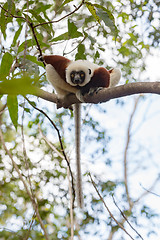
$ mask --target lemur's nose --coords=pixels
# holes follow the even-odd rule
[[[74,81],[76,84],[80,83],[81,82],[80,75],[79,74],[75,74]]]

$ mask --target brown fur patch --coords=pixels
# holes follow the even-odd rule
[[[93,76],[90,81],[89,83],[82,87],[79,88],[82,90],[83,94],[87,93],[88,91],[89,93],[90,88],[97,88],[102,87],[107,88],[109,87],[110,79],[110,75],[109,70],[108,72],[105,68],[101,67],[97,69],[96,69]]]
[[[45,54],[44,59],[47,64],[51,64],[55,69],[60,76],[65,82],[66,80],[66,76],[65,71],[68,65],[71,61],[68,59],[62,56],[56,55],[46,55]]]
[[[94,87],[102,87],[107,88],[109,87],[110,79],[110,74],[105,68],[101,67],[96,70],[95,71],[93,76],[91,80],[93,88]]]

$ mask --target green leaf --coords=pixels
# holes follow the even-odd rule
[[[84,44],[80,44],[78,47],[78,51],[75,57],[75,60],[82,59],[86,59],[85,48]]]
[[[32,15],[32,16],[36,18],[39,23],[43,23],[46,21],[39,15],[37,15],[37,12],[31,9],[27,10],[28,13],[29,11]]]
[[[88,35],[88,39],[90,40],[92,45],[94,45],[96,43],[96,39],[90,35]]]
[[[12,9],[13,3],[12,5],[12,0],[7,0],[8,4],[8,11],[10,12]]]
[[[16,45],[17,44],[17,40],[22,30],[23,26],[20,26],[18,30],[16,32],[12,43],[12,47]]]
[[[68,3],[74,1],[72,0],[64,0],[64,1],[60,7],[61,8]]]
[[[102,51],[105,52],[105,48],[101,47],[97,47]]]
[[[81,32],[77,31],[77,28],[74,23],[69,20],[68,21],[68,32],[66,32],[62,34],[57,37],[52,39],[52,41],[55,41],[53,42],[57,41],[68,40],[70,39],[82,37],[83,35]]]
[[[7,26],[6,28],[7,22],[8,24],[5,14],[7,13],[2,9],[1,8],[0,22],[1,31],[3,35],[4,39],[6,39],[6,30]],[[7,9],[8,5],[7,1],[3,6],[4,9]]]
[[[95,60],[99,58],[100,56],[99,52],[97,50],[94,56],[94,58]]]
[[[118,30],[115,24],[114,16],[112,14],[109,10],[100,5],[96,4],[93,5],[96,7],[96,12],[98,16],[102,19],[106,26],[110,28],[111,32],[111,34],[115,36],[116,39],[118,35]]]
[[[43,63],[39,61],[38,61],[36,57],[31,55],[27,55],[25,56],[26,58],[27,59],[38,65],[42,67],[44,67]]]
[[[13,124],[17,131],[18,121],[18,103],[17,96],[14,96],[8,95],[7,100],[7,104],[9,112],[10,117]]]
[[[19,53],[25,50],[26,46],[28,50],[29,47],[33,47],[35,44],[36,46],[36,44],[35,40],[31,39],[27,39],[29,40],[23,42],[19,47],[18,49],[18,53]]]
[[[78,32],[77,29],[76,25],[70,20],[68,18],[68,33],[69,39],[72,38],[77,38],[83,36],[82,33]]]
[[[137,37],[132,33],[128,33],[128,34],[132,40],[133,41],[137,42]]]
[[[9,74],[10,70],[11,67],[13,62],[13,58],[11,54],[7,52],[3,55],[3,56],[0,68],[0,75],[1,79],[5,79]]]
[[[68,40],[69,38],[68,36],[68,32],[67,32],[65,33],[64,33],[52,39],[51,42],[54,41],[54,42],[64,40]]]
[[[98,15],[96,14],[96,10],[93,4],[92,4],[88,2],[86,2],[86,5],[88,9],[92,15],[100,25],[100,19]]]
[[[11,4],[9,3],[12,1],[10,1],[6,2],[3,6],[4,10],[5,9],[4,11],[1,7],[0,22],[1,31],[5,40],[6,38],[6,34],[7,24],[13,20],[13,17],[9,17],[10,14],[13,14],[14,16],[15,10],[15,3],[14,5],[13,0]]]
[[[123,55],[123,57],[131,55],[130,49],[128,47],[122,46],[122,47],[117,50]]]
[[[6,94],[15,95],[22,94],[20,95],[33,94],[33,96],[36,92],[35,88],[34,88],[33,84],[38,81],[39,77],[40,76],[34,76],[34,78],[27,74],[24,74],[24,76],[17,78],[13,78],[10,80],[0,81],[0,94]]]

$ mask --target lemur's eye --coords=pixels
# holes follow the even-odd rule
[[[84,73],[81,73],[80,76],[83,77],[84,77]]]
[[[85,79],[85,72],[83,71],[79,71],[79,75],[82,81],[83,80]]]
[[[75,74],[75,71],[72,71],[70,75],[71,78],[74,78]]]
[[[89,70],[89,76],[91,73],[91,69],[87,69]]]

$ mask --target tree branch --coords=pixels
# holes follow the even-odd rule
[[[123,97],[136,94],[145,93],[160,94],[160,82],[138,82],[134,83],[130,83],[123,85],[118,86],[110,88],[105,88],[101,90],[97,93],[95,93],[91,96],[87,94],[84,97],[85,104],[86,103],[92,103],[96,104],[99,103],[106,102],[112,99]],[[73,93],[66,97],[68,98],[62,101],[58,101],[58,108],[62,107],[66,108],[75,103],[79,103],[80,102]],[[54,102],[56,103],[55,98],[51,98],[52,94],[48,94],[44,91],[42,89],[42,92],[38,90],[37,91],[36,96],[37,96],[49,101]]]
[[[101,90],[97,93],[95,93],[91,96],[87,94],[84,97],[84,102],[87,103],[91,103],[96,104],[106,102],[112,99],[128,96],[136,94],[144,93],[159,94],[160,94],[160,82],[138,82],[134,83],[130,83],[110,88],[105,88]],[[0,94],[19,95],[17,94],[26,95],[28,94],[33,95],[39,97],[43,99],[57,104],[57,107],[60,108],[62,107],[67,108],[73,104],[76,103],[80,103],[80,101],[76,98],[77,97],[73,94],[68,95],[66,99],[60,100],[58,100],[56,94],[45,91],[34,86],[28,87],[28,90],[26,87],[22,89],[22,88],[17,89],[13,88],[8,88],[7,85],[4,89],[0,84]]]
[[[123,85],[118,86],[111,88],[104,88],[103,90],[99,91],[97,95],[95,93],[93,96],[89,96],[87,94],[84,98],[85,102],[93,103],[106,102],[112,99],[116,98],[123,97],[135,94],[145,93],[149,93],[160,94],[160,82],[137,82],[135,83],[130,83]]]
[[[128,220],[126,216],[125,215],[116,202],[113,195],[112,194],[112,198],[115,205],[117,207],[121,214],[124,219],[135,233],[143,240],[145,240],[143,238],[139,233],[132,225]]]

